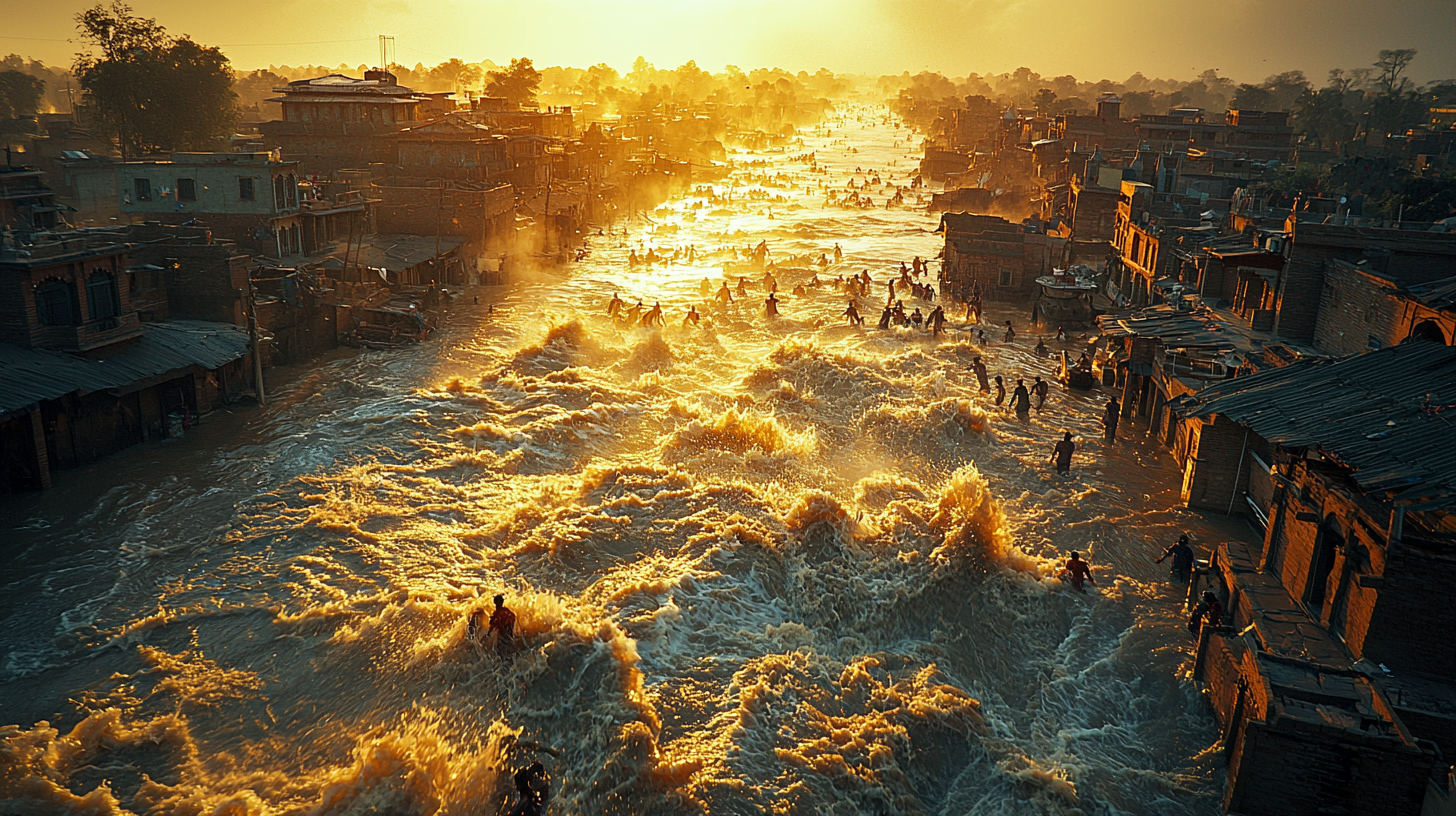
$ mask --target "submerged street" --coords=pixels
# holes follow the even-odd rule
[[[59,476],[54,491],[0,504],[0,524],[14,554],[5,573],[0,695],[13,728],[0,733],[6,782],[78,811],[268,814],[498,813],[509,807],[512,770],[538,758],[552,778],[551,813],[1217,814],[1224,785],[1219,728],[1195,689],[1181,592],[1153,560],[1185,530],[1201,558],[1240,522],[1211,523],[1180,506],[1176,464],[1129,423],[1115,448],[1103,444],[1099,421],[1107,391],[1066,392],[1024,328],[1029,312],[989,305],[984,346],[952,302],[946,334],[874,327],[892,268],[936,256],[943,242],[923,204],[885,209],[885,200],[915,175],[918,137],[882,108],[852,108],[781,152],[729,150],[736,169],[707,195],[678,199],[590,238],[584,260],[467,291],[432,341],[404,349],[340,354],[278,383],[268,409],[236,408],[243,421],[204,423],[182,440],[142,446]],[[969,362],[981,354],[994,375],[1052,380],[1049,402],[1024,424],[980,394]],[[466,640],[466,617],[500,591],[517,615],[522,650],[504,659]],[[846,296],[829,286],[791,293],[816,271],[825,282],[867,269],[874,280],[860,326],[845,325]],[[764,241],[777,266],[781,318],[765,319],[763,276],[734,256]],[[666,328],[623,327],[605,316],[612,295],[664,309]],[[1070,551],[1089,559],[1097,587],[1080,596],[1055,577]],[[877,175],[872,209],[826,207],[826,194]],[[750,293],[722,313],[699,294],[704,277],[714,290],[747,275]],[[1057,476],[1047,457],[1065,429],[1079,443],[1069,476]],[[675,263],[630,265],[651,250],[683,252]],[[810,264],[839,244],[844,260],[823,270]],[[681,326],[690,303],[705,316],[701,329]],[[1021,336],[1000,343],[1008,318]]]

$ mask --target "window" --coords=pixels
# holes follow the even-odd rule
[[[1013,276],[1012,271],[1009,267],[1002,267],[999,272],[998,286],[1008,287],[1013,285],[1012,280]]]
[[[64,326],[75,325],[75,310],[74,305],[75,295],[74,288],[69,284],[60,280],[50,279],[36,286],[34,291],[39,323],[43,326]]]
[[[284,178],[280,176],[273,177],[273,183],[274,209],[282,209],[284,206]]]
[[[95,270],[87,280],[87,293],[90,318],[96,320],[115,317],[120,313],[118,290],[115,276],[104,270]]]
[[[180,178],[177,181],[177,197],[178,201],[193,202],[197,201],[196,184],[194,179]]]
[[[255,179],[250,177],[240,177],[238,180],[238,191],[239,199],[243,201],[254,201],[256,196],[255,193]]]
[[[286,177],[285,187],[286,201],[288,207],[293,207],[297,206],[297,200],[296,196],[297,190],[297,181],[295,176],[291,174]]]
[[[147,202],[152,200],[152,190],[150,180],[146,178],[134,178],[134,196],[137,201]]]

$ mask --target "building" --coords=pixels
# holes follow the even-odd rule
[[[338,74],[290,82],[286,87],[275,90],[281,95],[266,101],[281,103],[283,120],[261,123],[259,129],[266,144],[281,151],[283,159],[299,163],[305,173],[329,177],[339,170],[393,162],[395,146],[388,137],[427,118],[424,107],[428,104],[439,106],[430,96],[399,85],[395,76],[387,71],[371,70],[361,80]]]
[[[1343,355],[1388,347],[1416,338],[1449,345],[1456,332],[1456,275],[1430,283],[1405,286],[1396,275],[1372,267],[1370,263],[1331,259],[1325,262],[1324,286],[1320,296],[1320,306],[1314,333],[1314,345],[1329,354]]]
[[[459,247],[448,273],[430,278],[442,284],[466,284],[487,270],[498,271],[500,257],[514,250],[516,197],[514,188],[507,184],[459,184],[448,187],[439,182],[439,186],[408,186],[376,185],[370,195],[376,200],[375,217],[380,233],[408,236],[428,244],[432,252],[438,235]]]
[[[1293,127],[1290,123],[1288,111],[1261,111],[1231,109],[1225,113],[1226,128],[1222,149],[1255,161],[1289,163],[1293,156],[1295,144]]]
[[[137,273],[127,261],[132,247],[110,231],[53,233],[35,243],[21,244],[8,237],[0,253],[0,467],[4,470],[0,491],[48,488],[52,470],[77,466],[141,441],[180,435],[200,415],[249,391],[249,335],[232,324],[206,321],[177,321],[143,326],[132,300],[131,284]]]
[[[1135,150],[1139,145],[1137,123],[1121,118],[1121,101],[1117,96],[1107,95],[1097,99],[1095,114],[1082,114],[1070,113],[1058,114],[1050,123],[1047,138],[1063,140],[1069,147],[1076,146],[1080,148],[1098,148],[1105,151]]]
[[[400,177],[478,182],[504,180],[513,167],[508,146],[510,138],[485,125],[473,122],[464,113],[459,113],[403,129],[394,138],[397,149],[396,163]]]
[[[23,234],[54,229],[59,224],[58,209],[53,191],[43,183],[41,171],[26,167],[13,167],[8,164],[0,170],[0,226],[17,231]]]
[[[168,161],[125,162],[115,165],[120,209],[128,217],[136,221],[199,222],[207,224],[220,237],[232,240],[251,251],[280,257],[304,252],[299,183],[299,164],[295,161],[280,161],[270,153],[174,153]]]
[[[1031,303],[1039,295],[1036,277],[1050,274],[1054,268],[1065,266],[1066,239],[1048,235],[1031,225],[1014,224],[1001,217],[960,213],[943,213],[937,232],[944,234],[945,246],[940,280],[943,294],[964,299],[978,285],[985,299]]]
[[[1456,234],[1388,228],[1382,226],[1318,222],[1302,219],[1303,212],[1297,209],[1285,222],[1283,250],[1288,259],[1278,288],[1274,332],[1282,338],[1302,343],[1315,343],[1323,306],[1351,289],[1337,287],[1325,296],[1327,269],[1335,269],[1337,277],[1348,277],[1340,267],[1330,267],[1327,262],[1337,260],[1367,268],[1399,286],[1408,287],[1431,283],[1449,277],[1456,262]],[[1333,341],[1341,330],[1367,348],[1372,336],[1382,344],[1395,336],[1383,329],[1374,333],[1360,329],[1376,323],[1380,315],[1365,311],[1358,314],[1345,310],[1346,320],[1337,321],[1333,315],[1326,315],[1322,339],[1334,351],[1348,351],[1348,341]]]
[[[1201,632],[1194,671],[1225,730],[1221,747],[1228,759],[1227,811],[1277,816],[1328,812],[1336,806],[1350,813],[1405,815],[1446,812],[1456,803],[1452,763],[1456,755],[1456,654],[1449,640],[1456,618],[1456,440],[1441,409],[1456,403],[1456,348],[1419,341],[1340,359],[1309,359],[1215,385],[1176,401],[1175,407],[1188,421],[1205,425],[1196,470],[1218,472],[1235,499],[1264,508],[1265,536],[1257,552],[1232,542],[1221,546],[1199,589],[1208,584],[1223,597],[1231,619]]]

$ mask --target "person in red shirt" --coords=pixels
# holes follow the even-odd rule
[[[1078,552],[1072,552],[1070,558],[1066,563],[1065,570],[1074,589],[1080,592],[1085,592],[1083,581],[1096,585],[1087,562],[1081,560]]]
[[[1203,601],[1194,611],[1188,622],[1188,627],[1191,633],[1198,636],[1203,625],[1216,626],[1221,626],[1224,610],[1221,603],[1213,591],[1204,591],[1203,596]]]

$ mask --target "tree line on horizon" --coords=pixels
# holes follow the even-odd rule
[[[1083,82],[1070,75],[1046,78],[1024,67],[1008,73],[950,78],[932,71],[881,80],[881,89],[898,113],[909,118],[924,118],[942,107],[965,107],[965,98],[980,96],[1006,107],[1034,110],[1043,115],[1092,112],[1098,98],[1110,94],[1120,97],[1123,117],[1162,113],[1180,107],[1199,108],[1216,115],[1228,109],[1289,111],[1296,130],[1307,142],[1333,150],[1365,133],[1397,133],[1427,123],[1429,107],[1440,99],[1456,99],[1456,79],[1440,80],[1419,87],[1406,75],[1418,52],[1413,49],[1381,50],[1371,67],[1330,69],[1325,86],[1317,88],[1302,70],[1273,74],[1260,83],[1238,83],[1210,68],[1191,81],[1148,79],[1138,72],[1123,82]]]
[[[751,122],[790,122],[790,112],[801,108],[827,110],[830,100],[849,97],[885,101],[913,122],[944,107],[964,107],[966,97],[982,96],[1002,106],[1053,114],[1090,111],[1100,95],[1118,94],[1124,117],[1161,112],[1173,107],[1198,107],[1214,113],[1229,108],[1291,111],[1296,130],[1311,144],[1335,149],[1365,132],[1396,132],[1423,122],[1433,100],[1456,96],[1456,79],[1416,86],[1407,75],[1415,50],[1383,50],[1370,68],[1332,69],[1324,86],[1317,89],[1301,70],[1278,73],[1259,83],[1238,83],[1210,69],[1191,80],[1151,79],[1138,72],[1124,81],[1082,81],[1071,75],[1044,77],[1026,67],[1010,72],[949,77],[937,72],[872,76],[762,68],[745,71],[731,64],[718,73],[704,70],[691,60],[676,68],[661,69],[639,56],[625,75],[606,63],[583,68],[556,66],[536,68],[529,58],[515,58],[507,65],[449,59],[434,66],[389,64],[401,84],[418,90],[504,97],[510,104],[591,105],[603,112],[629,114],[710,104],[746,111]],[[68,71],[11,55],[0,61],[0,133],[16,133],[39,111],[60,109],[77,91],[123,156],[203,148],[231,134],[244,110],[258,107],[288,81],[334,73],[361,75],[369,66],[278,66],[238,73],[220,49],[169,35],[156,20],[139,16],[119,0],[76,14],[78,38],[83,48]]]

